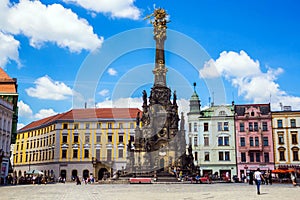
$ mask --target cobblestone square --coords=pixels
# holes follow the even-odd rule
[[[173,199],[180,200],[213,199],[232,199],[230,200],[237,199],[279,199],[283,200],[288,199],[297,199],[300,195],[300,186],[295,187],[290,184],[284,184],[262,185],[261,190],[261,195],[256,195],[256,185],[251,185],[238,183],[226,184],[111,184],[75,185],[75,183],[58,184],[40,185],[28,185],[6,186],[0,186],[0,200],[22,199],[26,199],[30,200],[41,199],[70,200],[78,199],[109,200],[131,200],[135,199],[150,200]]]

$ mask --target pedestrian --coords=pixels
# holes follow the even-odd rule
[[[261,173],[259,168],[257,168],[257,169],[254,173],[253,177],[255,181],[257,188],[257,193],[259,196],[260,192],[260,188],[261,182],[264,178],[263,179],[262,173]]]
[[[272,170],[270,170],[269,173],[269,184],[272,185]]]
[[[297,185],[296,180],[295,172],[291,172],[291,179],[293,186],[296,186]]]

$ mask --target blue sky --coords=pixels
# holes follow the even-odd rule
[[[285,106],[291,105],[293,110],[300,110],[300,93],[296,86],[299,84],[300,46],[300,28],[299,1],[259,0],[246,1],[234,0],[227,1],[219,0],[192,0],[188,1],[154,0],[44,0],[38,1],[20,0],[0,0],[0,65],[10,76],[18,79],[19,105],[19,127],[41,118],[66,111],[74,107],[84,107],[85,101],[89,107],[141,107],[141,91],[145,89],[149,94],[153,81],[154,43],[150,22],[143,18],[152,13],[155,8],[161,7],[167,10],[169,18],[166,46],[166,64],[169,70],[167,81],[172,90],[176,90],[179,101],[180,111],[187,112],[189,99],[193,91],[192,82],[197,82],[196,90],[201,100],[202,107],[206,107],[211,100],[218,104],[230,104],[233,99],[236,104],[249,103],[271,103],[272,110],[280,110],[280,103]]]

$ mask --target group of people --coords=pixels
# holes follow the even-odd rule
[[[269,176],[266,176],[267,173],[263,174],[261,172],[259,168],[256,168],[258,169],[254,172],[253,177],[254,180],[257,187],[257,193],[259,196],[260,192],[260,186],[263,182],[264,183],[268,184],[268,181],[271,185],[272,183],[272,178],[270,173]],[[290,177],[291,175],[291,179],[293,186],[297,186],[296,175],[296,173],[295,172],[291,172]]]
[[[93,183],[95,182],[95,177],[94,179],[93,175],[90,175],[90,177],[83,178],[82,181],[84,184]],[[76,185],[81,185],[81,181],[79,177],[80,176],[77,176],[75,177]]]

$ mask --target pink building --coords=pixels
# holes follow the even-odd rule
[[[273,170],[274,168],[273,139],[272,141],[272,119],[270,107],[270,104],[248,104],[244,105],[235,105],[235,116],[236,144],[237,166],[238,177],[241,179],[243,173],[247,177],[259,167],[262,171]]]

